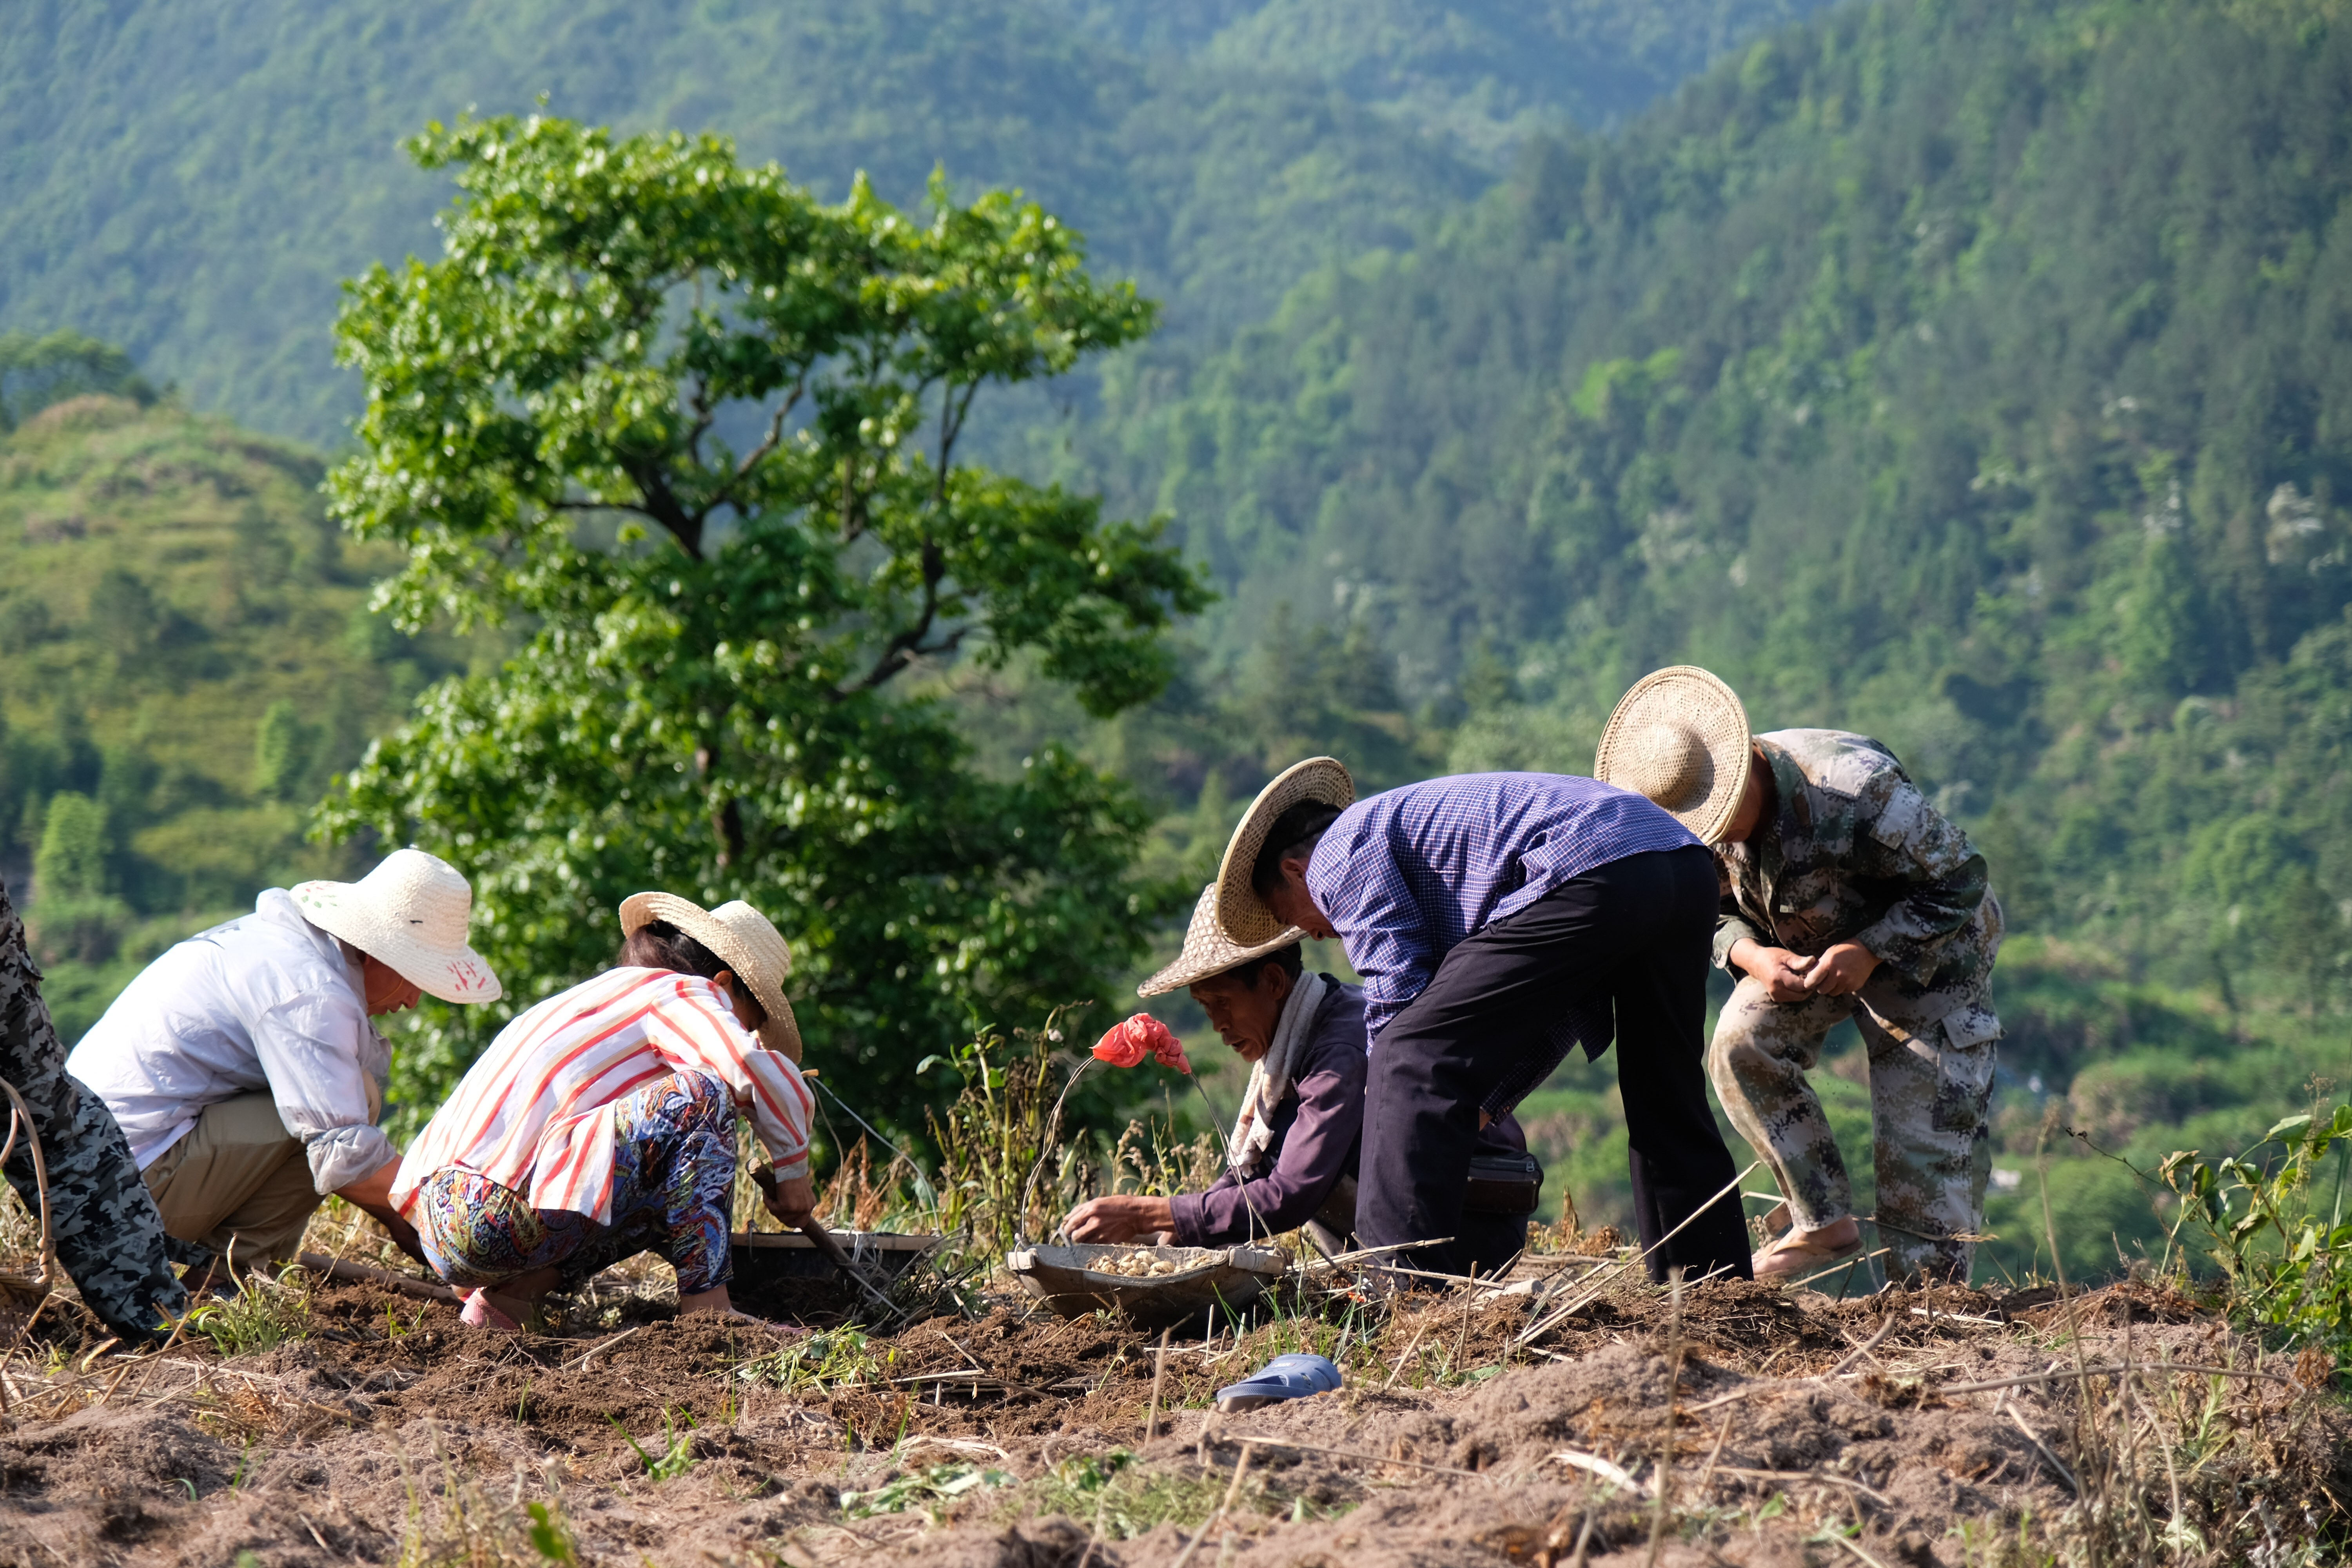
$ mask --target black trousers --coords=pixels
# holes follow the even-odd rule
[[[1507,1079],[1526,1074],[1532,1054],[1554,1052],[1561,1012],[1614,1018],[1620,1082],[1631,1143],[1630,1168],[1640,1240],[1649,1248],[1731,1183],[1736,1170],[1710,1110],[1704,1068],[1705,984],[1718,902],[1716,866],[1706,849],[1691,847],[1634,856],[1597,868],[1514,914],[1475,933],[1446,954],[1427,988],[1381,1031],[1370,1058],[1357,1217],[1357,1233],[1366,1247],[1462,1236],[1464,1190],[1482,1101]],[[1718,1269],[1750,1279],[1750,1249],[1738,1195],[1731,1193],[1648,1257],[1649,1276],[1658,1281],[1677,1267],[1693,1278]],[[1421,1248],[1419,1267],[1460,1273],[1454,1247]]]

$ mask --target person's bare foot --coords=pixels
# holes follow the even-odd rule
[[[1773,1240],[1753,1257],[1753,1272],[1758,1280],[1799,1278],[1853,1256],[1862,1248],[1858,1221],[1847,1215],[1826,1226],[1809,1230],[1793,1228]]]
[[[511,1333],[520,1332],[522,1325],[509,1308],[517,1304],[509,1299],[495,1297],[485,1289],[476,1289],[466,1297],[459,1319],[468,1328]]]

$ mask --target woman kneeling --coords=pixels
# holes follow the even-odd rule
[[[780,984],[791,966],[786,945],[767,919],[740,900],[709,911],[666,893],[637,893],[620,906],[625,943],[614,969],[535,1005],[503,1029],[407,1153],[392,1185],[392,1202],[416,1229],[427,1260],[452,1286],[469,1292],[465,1321],[509,1329],[550,1289],[572,1288],[622,1259],[650,1249],[676,1268],[681,1311],[730,1311],[729,1228],[739,1115],[748,1117],[775,1168],[767,1205],[786,1225],[798,1225],[814,1206],[806,1162],[812,1094],[798,1068],[802,1042]]]

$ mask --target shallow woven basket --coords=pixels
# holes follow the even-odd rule
[[[1254,1302],[1289,1269],[1290,1256],[1274,1248],[1244,1246],[1223,1248],[1067,1244],[1036,1246],[1010,1252],[1006,1265],[1025,1290],[1065,1318],[1076,1318],[1098,1310],[1117,1310],[1145,1328],[1175,1325],[1216,1308],[1234,1312]],[[1092,1265],[1128,1256],[1140,1250],[1179,1266],[1173,1275],[1137,1278],[1102,1271]]]

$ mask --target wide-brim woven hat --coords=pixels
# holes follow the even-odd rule
[[[373,956],[434,997],[457,1005],[494,1001],[502,995],[502,984],[488,963],[467,944],[472,892],[466,877],[445,860],[417,848],[396,849],[356,884],[320,879],[303,882],[289,890],[309,922]]]
[[[658,890],[634,894],[620,904],[619,914],[625,937],[653,922],[666,922],[696,941],[722,961],[737,978],[748,985],[767,1016],[758,1032],[763,1045],[798,1064],[802,1059],[803,1047],[794,1016],[781,986],[793,966],[787,944],[767,918],[748,903],[736,900],[708,911],[687,899]]]
[[[1355,802],[1355,787],[1350,774],[1339,761],[1325,756],[1305,760],[1282,772],[1262,790],[1240,822],[1225,851],[1216,883],[1216,921],[1224,937],[1239,946],[1252,947],[1273,942],[1286,928],[1252,887],[1253,870],[1274,822],[1293,806],[1311,802],[1343,810]]]
[[[1203,889],[1189,923],[1181,951],[1172,963],[1156,973],[1137,988],[1139,996],[1151,997],[1167,994],[1263,957],[1304,939],[1306,933],[1295,925],[1265,942],[1244,948],[1225,938],[1216,918],[1218,886],[1213,882]]]
[[[1627,691],[1607,722],[1599,743],[1594,777],[1640,794],[1671,813],[1705,843],[1717,843],[1737,813],[1748,776],[1753,753],[1748,721],[1739,697],[1717,677],[1698,667],[1676,666],[1646,675]]]

